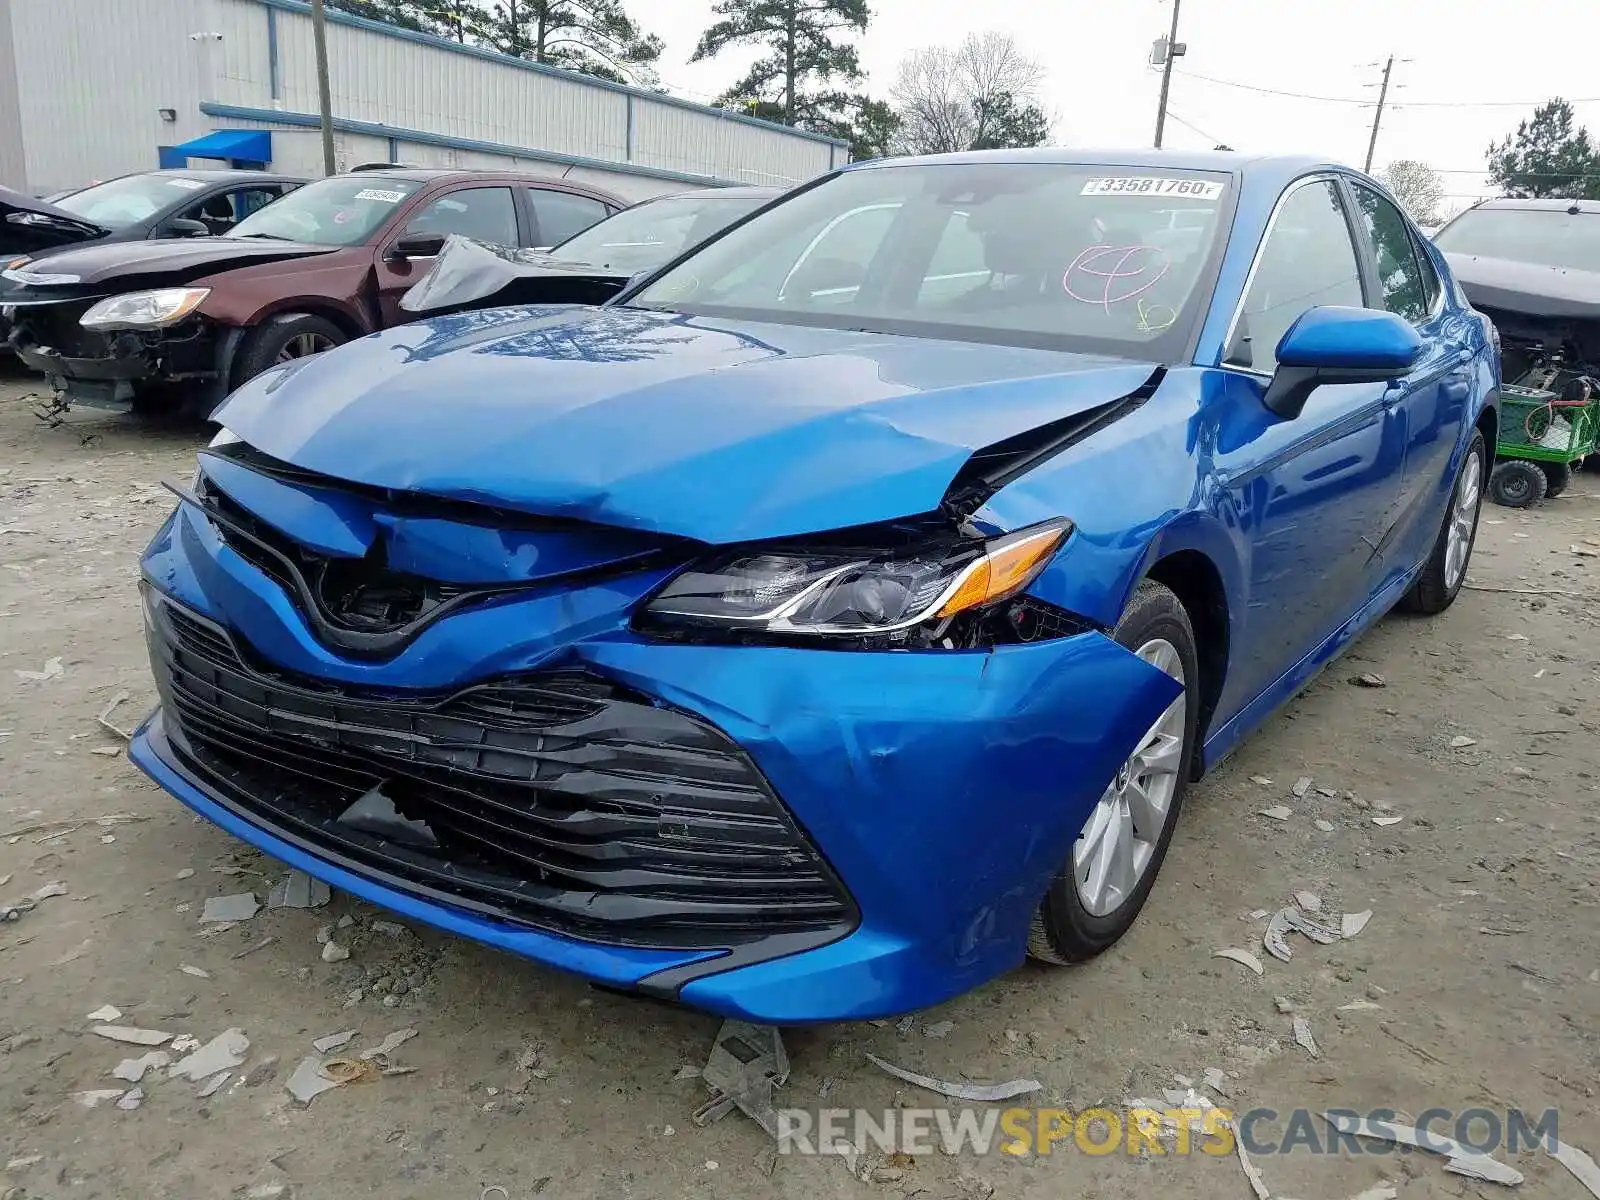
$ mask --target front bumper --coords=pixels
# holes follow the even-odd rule
[[[7,344],[24,365],[47,376],[54,388],[81,402],[120,405],[131,402],[139,387],[152,383],[213,380],[218,376],[218,353],[216,332],[197,318],[169,328],[144,331],[125,330],[102,333],[84,329],[75,323],[87,306],[65,304],[20,307],[6,336]]]
[[[713,727],[743,751],[847,897],[850,919],[823,939],[790,930],[717,942],[715,932],[669,946],[573,934],[480,910],[371,864],[351,862],[246,811],[211,779],[189,766],[164,713],[138,731],[133,760],[183,803],[268,853],[399,913],[615,987],[682,1001],[727,1016],[780,1025],[884,1016],[930,1006],[986,981],[1022,961],[1031,916],[1105,783],[1176,692],[1172,681],[1097,632],[979,652],[864,652],[668,644],[644,640],[628,631],[628,613],[654,577],[475,608],[438,622],[387,662],[337,657],[319,644],[282,590],[218,539],[211,524],[187,503],[157,538],[145,560],[145,577],[184,608],[220,625],[274,672],[379,695],[422,691],[551,670],[582,670]]]

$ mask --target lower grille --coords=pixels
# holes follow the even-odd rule
[[[410,885],[523,924],[608,943],[672,947],[725,947],[776,934],[816,934],[818,943],[846,933],[856,920],[849,897],[742,750],[716,728],[687,714],[661,708],[596,676],[573,672],[514,677],[437,697],[337,688],[250,664],[229,633],[166,600],[150,604],[149,649],[174,748],[184,766],[259,824]],[[377,794],[403,818],[427,826],[421,839],[370,832],[338,819],[357,800]]]

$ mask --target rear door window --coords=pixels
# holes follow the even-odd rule
[[[527,193],[535,214],[537,229],[537,244],[544,246],[558,245],[608,216],[608,207],[593,198],[548,188],[529,187]]]

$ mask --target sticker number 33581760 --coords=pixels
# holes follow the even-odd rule
[[[1081,195],[1122,195],[1177,196],[1195,199],[1215,199],[1221,196],[1225,185],[1218,181],[1198,179],[1139,177],[1107,177],[1087,180],[1082,189]]]

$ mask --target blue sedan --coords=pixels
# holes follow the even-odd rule
[[[874,1017],[930,1006],[1032,959],[1071,964],[1115,944],[1148,900],[1188,786],[1391,607],[1438,614],[1463,586],[1496,428],[1497,344],[1435,250],[1378,184],[1347,168],[1310,160],[1051,149],[870,162],[817,179],[638,282],[608,305],[484,310],[395,329],[272,370],[243,386],[215,416],[224,428],[143,560],[143,609],[161,705],[137,733],[133,759],[181,802],[279,859],[396,912],[615,987],[769,1024]]]

